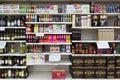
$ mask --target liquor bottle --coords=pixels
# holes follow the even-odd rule
[[[19,78],[19,70],[17,69],[15,69],[15,78]]]
[[[90,5],[90,13],[94,13],[94,2],[91,2]]]
[[[14,78],[15,78],[15,69],[11,69],[11,77]]]
[[[8,78],[11,78],[12,77],[12,73],[11,69],[8,69]]]
[[[4,65],[7,66],[8,66],[8,57],[6,55],[4,58]]]
[[[119,26],[119,20],[117,16],[116,19],[114,20],[114,24],[115,28],[117,26]]]
[[[20,43],[20,52],[21,54],[25,54],[26,52],[26,48],[25,43]]]
[[[15,50],[14,43],[12,43],[11,48],[11,53],[15,53]]]

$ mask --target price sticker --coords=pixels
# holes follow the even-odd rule
[[[57,54],[50,54],[49,57],[49,61],[53,62],[60,61],[61,61],[61,55]]]

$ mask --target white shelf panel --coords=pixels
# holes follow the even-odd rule
[[[90,43],[103,42],[120,42],[119,40],[109,41],[103,41],[91,40],[72,40],[73,43],[79,42],[82,43]]]
[[[71,79],[74,80],[120,80],[118,79],[86,79],[78,78],[80,79],[75,78],[77,79]]]
[[[27,79],[17,78],[7,78],[3,79],[0,79],[1,80],[25,80]]]
[[[120,29],[120,25],[119,27],[116,27],[112,26],[114,27],[107,26],[105,27],[72,27],[72,29]]]
[[[26,56],[26,54],[14,53],[6,53],[4,54],[0,54],[0,56]]]
[[[120,56],[120,54],[72,54],[72,56]]]
[[[57,33],[38,33],[40,34],[73,34],[70,32],[65,32],[67,33],[61,32],[62,33],[59,32]],[[38,34],[33,32],[32,32],[28,32],[25,34]]]
[[[50,66],[55,65],[72,65],[71,61],[66,59],[61,60],[63,61],[55,62],[51,62],[47,61],[44,63],[29,63],[28,61],[27,65],[52,65]]]
[[[72,24],[72,22],[26,22],[26,24]]]
[[[4,69],[2,68],[9,69],[9,68],[12,69],[24,69],[28,67],[26,66],[0,66],[0,69]]]
[[[38,45],[36,44],[43,45],[71,45],[73,43],[26,43],[26,45]]]
[[[26,53],[26,55],[47,55],[54,54],[67,55],[71,55],[73,53],[68,53],[62,52],[56,53],[44,52],[42,53]]]
[[[48,71],[44,72],[37,71],[35,72],[31,72],[28,78],[26,79],[29,80],[55,80],[53,79],[52,78],[52,72],[46,72]],[[66,78],[67,79],[61,79],[64,80],[72,80],[72,78],[68,72],[67,71]],[[54,79],[57,80],[62,80],[60,79]]]
[[[24,40],[6,40],[3,42],[27,42]]]

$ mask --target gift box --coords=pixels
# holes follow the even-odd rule
[[[66,78],[66,74],[65,69],[53,69],[52,72],[52,79],[65,79]]]

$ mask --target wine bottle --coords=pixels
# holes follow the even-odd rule
[[[11,53],[15,53],[14,44],[13,42],[11,48]]]

